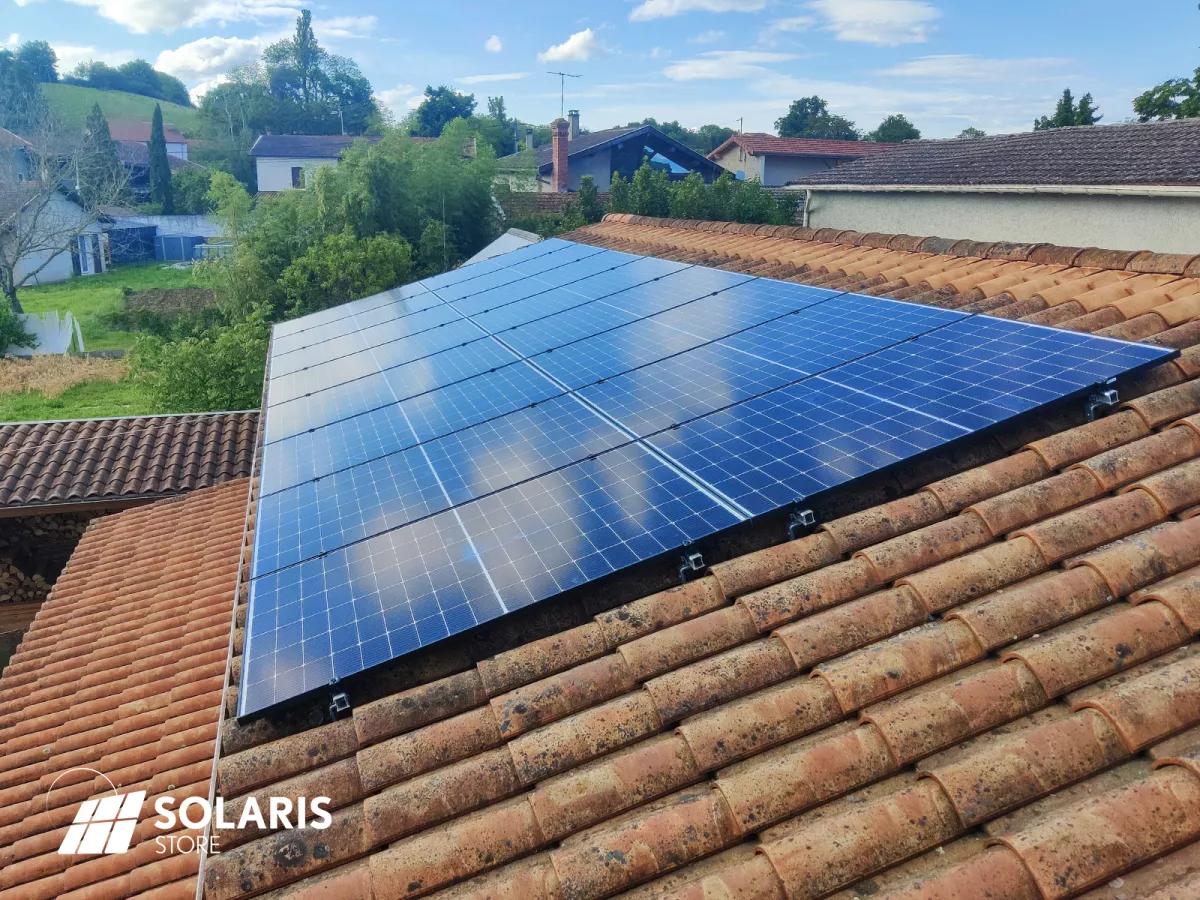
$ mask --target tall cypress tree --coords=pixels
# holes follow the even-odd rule
[[[77,170],[81,197],[86,208],[91,208],[101,202],[112,202],[124,183],[124,174],[118,157],[116,145],[111,138],[108,122],[97,102],[88,116],[85,126],[85,150],[80,155]]]
[[[151,197],[152,202],[160,205],[163,214],[173,214],[173,200],[171,184],[171,173],[167,154],[161,106],[156,104],[153,116],[149,146],[149,174]]]

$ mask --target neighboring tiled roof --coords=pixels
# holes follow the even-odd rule
[[[148,121],[128,120],[113,120],[108,123],[111,140],[117,141],[134,141],[146,143],[150,141],[152,123]],[[167,142],[176,143],[186,143],[187,140],[175,125],[164,124],[164,137]]]
[[[277,134],[264,134],[257,138],[249,153],[257,157],[318,158],[336,159],[358,139],[374,144],[381,140],[381,136],[307,135]]]
[[[337,809],[331,829],[228,835],[203,872],[207,900],[248,897],[479,900],[600,900],[607,897],[763,900],[864,896],[1057,898],[1125,876],[1145,893],[1196,875],[1200,846],[1200,558],[1200,259],[1147,254],[610,216],[569,236],[581,242],[735,270],[1140,339],[1184,349],[1181,358],[1119,385],[1125,405],[1090,424],[1081,408],[1041,416],[837,494],[812,535],[722,561],[697,581],[590,616],[584,604],[543,602],[537,628],[512,625],[528,642],[472,664],[506,627],[404,659],[361,687],[350,717],[313,726],[303,711],[223,727],[218,783],[233,819],[249,797],[328,795]],[[234,658],[226,714],[234,709],[241,659]]]
[[[229,643],[240,547],[243,541],[248,479],[239,480],[93,521],[0,680],[0,896],[6,900],[67,897],[106,900],[128,897],[192,898],[198,857],[157,852],[153,802],[161,796],[208,798]],[[58,847],[83,800],[110,795],[109,782],[85,769],[100,771],[122,791],[146,790],[147,800],[129,853],[111,856],[58,855]]]
[[[116,142],[118,159],[125,165],[130,166],[149,167],[149,150],[146,144],[134,141],[120,140]],[[170,171],[175,172],[190,168],[204,168],[197,164],[168,153],[167,158]]]
[[[715,159],[732,145],[739,145],[752,155],[765,154],[775,155],[828,157],[850,159],[879,154],[894,148],[896,144],[862,141],[798,138],[786,138],[764,133],[745,133],[733,135],[717,148],[708,154],[709,159]]]
[[[32,144],[24,138],[4,128],[0,128],[0,148],[8,149],[21,147],[22,148],[32,148]]]
[[[154,498],[205,487],[251,474],[258,411],[30,423],[0,424],[0,509]]]
[[[890,152],[849,163],[830,172],[805,177],[804,184],[927,185],[1193,185],[1200,183],[1200,118],[1168,122],[1074,127],[971,139],[912,141],[898,145]]]

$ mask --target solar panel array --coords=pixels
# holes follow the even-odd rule
[[[273,337],[239,714],[252,714],[540,600],[690,543],[1171,355],[1169,350],[925,306],[833,291],[549,240],[448,273],[276,326]]]

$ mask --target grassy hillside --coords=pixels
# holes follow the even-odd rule
[[[175,126],[186,136],[197,136],[200,128],[199,115],[197,110],[139,95],[116,91],[104,91],[94,88],[62,84],[43,84],[42,88],[51,106],[66,122],[82,126],[95,103],[99,103],[107,120],[130,119],[147,121],[151,119],[156,101],[161,104],[165,124]]]

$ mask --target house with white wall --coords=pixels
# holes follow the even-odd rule
[[[275,192],[303,188],[305,184],[305,172],[321,166],[338,164],[341,154],[357,140],[375,143],[382,139],[378,136],[265,134],[258,137],[248,153],[255,159],[259,192]]]
[[[144,145],[148,150],[151,132],[151,122],[135,120],[115,120],[109,122],[109,130],[111,139],[119,143],[134,143]],[[188,141],[175,126],[164,124],[164,134],[167,156],[183,160],[188,160]]]
[[[923,140],[894,145],[892,150],[810,176],[791,188],[805,193],[805,225],[870,233],[949,234],[976,241],[1014,241],[1076,247],[1118,247],[1166,253],[1200,254],[1200,118],[1176,121],[1072,127],[969,139]]]
[[[765,186],[781,186],[814,174],[825,172],[850,161],[887,152],[896,145],[861,141],[797,138],[785,138],[763,133],[734,134],[707,156],[741,180],[757,179]]]

